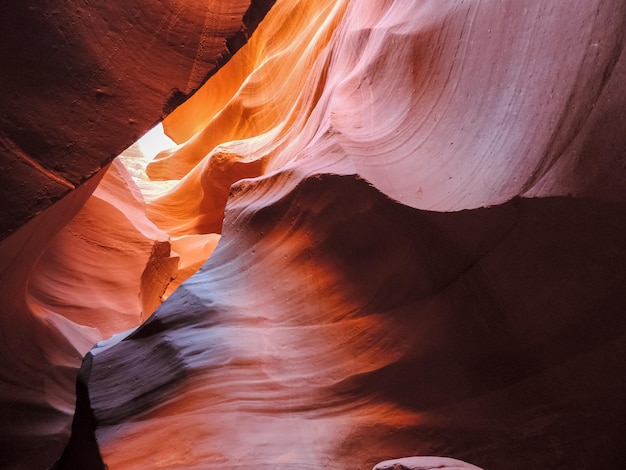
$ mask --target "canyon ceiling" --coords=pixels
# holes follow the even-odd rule
[[[619,468],[626,455],[626,112],[626,0],[403,0],[127,1],[29,0],[0,6],[0,280],[0,469],[282,468],[287,469],[572,469]],[[171,143],[156,155],[136,140],[159,122]]]

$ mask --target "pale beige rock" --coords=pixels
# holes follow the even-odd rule
[[[322,30],[314,36],[308,28],[287,47],[279,50],[292,22],[304,21],[305,8],[291,2],[279,2],[261,29],[224,73],[215,75],[200,92],[163,123],[180,145],[151,164],[147,171],[155,177],[177,176],[193,187],[202,179],[205,198],[224,201],[224,188],[218,197],[213,187],[221,180],[228,187],[237,175],[208,173],[215,166],[248,164],[249,175],[270,173],[287,168],[307,173],[322,171],[363,176],[393,198],[413,207],[449,211],[501,203],[515,196],[585,195],[623,201],[625,176],[621,163],[625,149],[624,79],[626,67],[621,44],[626,6],[622,0],[584,2],[575,10],[566,2],[545,4],[534,0],[506,1],[496,7],[490,2],[421,1],[401,0],[365,7],[354,2],[318,2],[318,10],[328,10],[328,20],[319,15],[307,20]],[[204,205],[186,198],[183,186],[150,205],[152,219],[159,221],[174,213],[168,224],[192,230],[191,223],[206,231]]]
[[[478,467],[455,459],[440,457],[406,457],[398,459],[384,461],[374,466],[373,470],[455,470],[483,470]]]

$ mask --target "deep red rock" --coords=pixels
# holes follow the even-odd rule
[[[0,9],[0,184],[0,240],[92,176],[189,96],[242,46],[271,6],[272,0],[245,0],[193,2],[166,0],[155,2],[136,0],[121,2],[73,1],[68,2],[36,1],[5,2]]]

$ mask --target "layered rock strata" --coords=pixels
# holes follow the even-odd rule
[[[221,241],[209,263],[170,298],[143,328],[117,345],[94,350],[90,389],[104,459],[115,467],[134,468],[142,465],[286,468],[356,468],[399,455],[451,455],[488,468],[526,468],[531,454],[541,467],[575,467],[582,462],[607,462],[618,456],[624,374],[618,372],[624,346],[622,275],[624,247],[620,239],[624,194],[624,108],[614,104],[624,102],[624,2],[586,3],[575,11],[567,4],[398,1],[374,5],[319,1],[316,10],[279,1],[251,43],[193,99],[181,106],[163,125],[181,144],[157,158],[146,170],[155,179],[181,178],[178,187],[148,203],[148,215],[174,236],[222,232],[222,207],[228,208]],[[127,392],[128,401],[107,401],[108,383],[138,373],[131,363],[117,378],[97,374],[143,344],[165,349],[171,369],[147,389]],[[319,34],[275,50],[295,22],[318,23]],[[134,443],[151,450],[162,434],[144,435],[161,423],[175,444],[157,453],[137,452]],[[350,177],[313,176],[322,173],[363,176],[397,203],[363,189]],[[399,202],[416,208],[455,211],[437,216],[395,206]],[[506,202],[520,195],[542,199]],[[485,211],[477,207],[505,204]],[[164,366],[157,356],[154,371]],[[329,11],[324,19],[313,12]]]
[[[81,211],[88,189],[62,210],[3,242],[5,293],[15,327],[4,326],[6,398],[25,405],[11,418],[23,432],[11,441],[13,463],[24,449],[46,448],[50,458],[67,437],[77,364],[92,342],[140,320],[164,298],[169,297],[140,328],[99,343],[86,358],[79,383],[82,399],[75,430],[88,429],[93,452],[62,463],[101,459],[111,468],[371,468],[383,460],[409,455],[446,455],[486,468],[508,469],[608,467],[623,459],[626,328],[623,318],[625,188],[626,122],[626,62],[624,58],[626,2],[619,0],[578,2],[393,0],[375,3],[319,0],[307,2],[278,1],[249,43],[163,124],[178,144],[146,167],[145,202],[119,166],[108,183],[114,199],[95,194]],[[108,238],[127,246],[126,256],[110,263],[77,262],[84,251],[94,260],[109,252]],[[111,284],[120,283],[122,315],[107,314]],[[58,300],[74,281],[93,291]],[[53,241],[50,235],[68,224],[72,213],[79,213],[70,232]],[[20,420],[22,409],[47,412],[45,419]],[[175,291],[171,291],[213,252],[207,264]],[[395,465],[427,464],[418,458],[391,462]],[[98,332],[79,325],[88,318],[97,323]],[[117,234],[113,217],[129,229]],[[45,305],[45,315],[36,314],[32,305]],[[57,270],[75,278],[64,284]],[[83,236],[94,236],[95,244],[82,244]],[[92,231],[94,220],[105,226]],[[34,330],[38,341],[26,341]]]
[[[14,233],[0,244],[0,276],[3,286],[0,292],[1,334],[0,389],[0,416],[4,425],[0,433],[0,468],[48,468],[60,455],[68,440],[75,401],[76,374],[83,356],[97,341],[136,326],[156,308],[170,282],[177,274],[177,257],[171,253],[168,237],[146,218],[143,199],[127,171],[119,162],[115,162],[104,177],[93,179]]]
[[[391,201],[364,181],[347,176],[324,175],[306,178],[292,190],[284,190],[279,177],[235,187],[219,246],[202,269],[174,292],[144,325],[117,344],[104,343],[89,354],[86,383],[97,425],[96,436],[105,462],[113,468],[363,468],[397,455],[451,455],[486,468],[527,469],[530,456],[540,465],[530,468],[577,468],[581,461],[608,464],[621,453],[621,432],[625,417],[621,398],[626,390],[622,365],[626,357],[626,333],[623,320],[626,247],[623,236],[626,205],[571,198],[518,199],[497,207],[449,213],[423,212]]]
[[[272,5],[273,0],[210,0],[202,2],[189,2],[176,0],[108,2],[80,1],[76,0],[61,2],[27,0],[18,2],[5,2],[0,8],[0,88],[0,187],[3,209],[0,213],[0,240],[100,170],[123,150],[188,97],[240,48]]]

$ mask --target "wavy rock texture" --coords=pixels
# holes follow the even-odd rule
[[[214,0],[191,2],[177,0],[105,2],[71,0],[62,2],[26,0],[18,2],[4,2],[0,9],[0,62],[2,66],[0,78],[0,187],[3,209],[0,213],[0,240],[93,175],[192,93],[242,45],[272,5],[272,0]]]
[[[68,440],[75,399],[76,376],[82,357],[96,341],[138,325],[160,304],[173,277],[189,276],[194,264],[171,254],[170,238],[146,219],[143,199],[125,168],[116,162],[90,199],[110,160],[199,87],[242,46],[273,3],[264,1],[158,2],[14,2],[0,7],[0,58],[3,65],[0,74],[0,189],[3,201],[0,216],[0,421],[0,468],[47,468],[59,457]],[[48,207],[65,195],[58,205]]]
[[[282,27],[307,12],[290,12],[286,19],[276,17],[286,7],[279,3],[259,34],[227,67],[241,86],[231,85],[221,100],[204,98],[213,88],[224,91],[226,75],[214,76],[196,98],[182,105],[164,124],[167,132],[183,144],[150,165],[147,173],[156,178],[163,172],[197,182],[225,166],[232,171],[246,163],[250,175],[260,172],[254,161],[266,173],[291,165],[341,173],[358,173],[399,201],[422,209],[455,210],[504,202],[516,195],[584,195],[623,199],[623,172],[624,70],[623,47],[625,2],[586,2],[572,11],[571,3],[505,2],[407,1],[383,2],[364,9],[348,2],[319,2],[316,11],[335,6],[328,18],[306,17],[304,24],[317,20],[322,34],[347,9],[328,44],[326,34],[292,42],[278,54],[270,46],[260,52],[255,48],[281,42]],[[213,228],[218,222],[202,220],[207,212],[200,201],[190,205],[182,190],[150,205],[152,212],[182,212],[180,225],[187,228],[193,219],[200,230]],[[230,183],[241,174],[228,174],[220,179]],[[205,193],[213,188],[203,183]],[[264,38],[267,30],[273,40]]]
[[[172,190],[148,202],[148,216],[165,231],[177,237],[224,232],[216,250],[202,270],[179,288],[146,324],[121,342],[94,348],[85,379],[98,427],[95,433],[105,461],[113,468],[363,468],[398,455],[451,455],[490,469],[575,468],[610,464],[623,458],[620,441],[626,416],[622,400],[626,381],[620,365],[624,359],[624,216],[624,69],[623,42],[626,2],[587,2],[574,9],[567,2],[468,2],[390,1],[374,5],[340,2],[278,2],[250,43],[195,96],[164,121],[165,130],[181,143],[149,164],[146,174],[155,179],[181,179]],[[366,177],[380,193],[350,174]],[[455,212],[420,212],[416,208]],[[540,198],[508,200],[523,195]]]
[[[346,0],[278,1],[247,45],[164,122],[165,131],[179,143],[149,164],[141,184],[146,206],[120,166],[68,226],[70,213],[53,206],[48,217],[36,219],[0,246],[7,260],[3,278],[20,296],[4,294],[17,327],[3,327],[6,369],[19,371],[4,381],[9,399],[24,396],[25,410],[47,400],[45,423],[56,423],[57,429],[23,425],[23,439],[10,441],[15,462],[22,445],[66,439],[76,364],[99,332],[75,325],[88,325],[110,333],[133,325],[164,297],[169,297],[140,328],[99,343],[85,358],[78,386],[82,396],[73,433],[94,436],[108,468],[303,468],[362,469],[405,455],[448,455],[488,469],[607,468],[624,459],[626,326],[625,261],[626,62],[624,56],[625,0],[575,2],[395,0],[367,3]],[[98,262],[110,239],[122,244],[117,261]],[[60,301],[74,281],[93,291]],[[31,331],[43,338],[20,351],[19,335]],[[428,458],[416,457],[379,465],[430,465]],[[86,192],[63,201],[76,213],[87,198]],[[32,236],[36,253],[12,258],[17,248],[28,247]],[[86,457],[90,469],[99,458],[91,443]],[[210,254],[202,269],[173,291]],[[50,232],[61,233],[44,254]],[[64,460],[60,468],[77,468],[77,461]],[[59,385],[54,388],[41,386],[42,377]],[[64,364],[62,378],[49,365]],[[84,252],[95,262],[77,262]],[[58,336],[49,324],[66,327]],[[95,242],[79,244],[89,234]]]
[[[49,210],[45,214],[32,220],[0,244],[0,277],[2,281],[0,300],[2,319],[0,326],[0,412],[3,425],[0,435],[0,466],[4,468],[45,468],[59,456],[68,438],[75,397],[73,395],[76,370],[80,365],[82,357],[99,338],[93,331],[66,321],[62,316],[37,312],[29,301],[28,280],[39,258],[52,237],[78,212],[98,183],[98,178],[94,178]]]
[[[626,384],[622,368],[626,347],[623,318],[626,247],[623,236],[626,205],[571,198],[519,199],[497,207],[450,213],[423,212],[392,202],[360,179],[330,175],[308,178],[285,194],[277,176],[260,183],[244,183],[229,206],[221,242],[205,267],[180,287],[142,327],[119,343],[95,348],[87,384],[98,427],[96,434],[105,461],[113,468],[366,468],[386,457],[410,453],[452,455],[488,468],[527,468],[530,455],[538,464],[533,468],[576,467],[582,462],[608,463],[620,453],[624,417],[622,399]],[[257,206],[259,192],[264,193],[262,208]]]
[[[125,167],[116,161],[104,177],[91,181],[8,237],[0,246],[2,253],[2,344],[0,411],[4,425],[0,435],[2,452],[0,464],[3,468],[46,468],[58,458],[67,442],[74,408],[76,375],[83,356],[97,341],[136,326],[155,309],[170,282],[177,274],[177,258],[170,255],[169,238],[146,218],[143,200]]]

